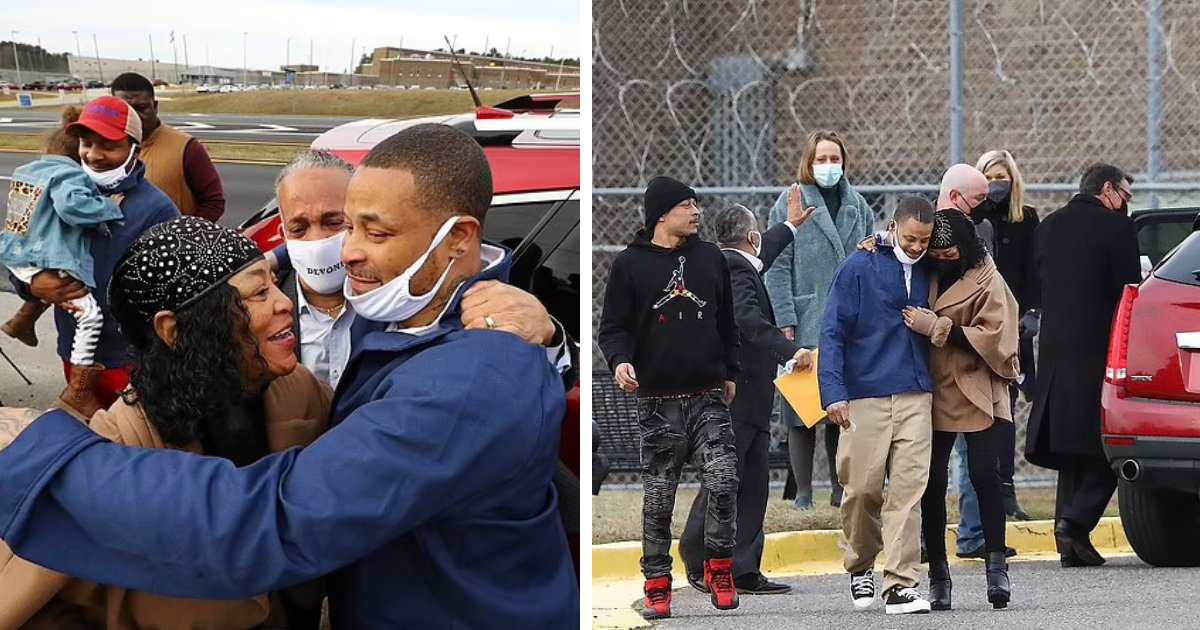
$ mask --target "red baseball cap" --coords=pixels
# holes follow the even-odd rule
[[[140,119],[135,110],[128,103],[114,96],[103,96],[93,100],[85,107],[78,120],[68,125],[67,129],[78,133],[78,127],[86,128],[109,140],[119,140],[126,135],[140,143],[142,139],[142,127]]]

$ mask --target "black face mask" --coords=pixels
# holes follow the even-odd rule
[[[996,180],[988,183],[988,199],[995,204],[1000,205],[1004,202],[1009,199],[1011,192],[1011,182],[1006,180]]]
[[[956,281],[963,276],[964,271],[963,266],[963,259],[961,257],[953,260],[933,259],[936,268],[941,279],[947,281]]]
[[[993,219],[996,215],[996,211],[997,205],[990,197],[985,199],[980,204],[973,208],[969,216],[973,222],[977,225],[986,219]]]

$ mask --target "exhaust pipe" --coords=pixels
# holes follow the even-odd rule
[[[1140,477],[1140,465],[1136,460],[1130,459],[1126,459],[1121,465],[1119,470],[1121,478],[1128,482],[1136,482]]]

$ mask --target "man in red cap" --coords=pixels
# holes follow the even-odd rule
[[[76,320],[64,309],[55,309],[55,319],[58,332],[58,354],[63,360],[68,384],[77,390],[91,388],[101,405],[107,409],[128,384],[127,345],[108,310],[107,296],[109,280],[117,260],[140,235],[154,225],[178,216],[179,212],[171,200],[145,177],[145,166],[137,157],[142,135],[141,121],[132,107],[119,98],[107,96],[95,99],[86,106],[77,121],[68,125],[66,132],[79,138],[78,156],[82,167],[101,192],[117,202],[124,220],[113,225],[107,235],[97,232],[91,240],[90,251],[94,264],[94,295],[104,318],[94,357],[95,365],[82,370],[69,362],[76,332]],[[27,284],[18,280],[13,283],[20,295],[27,300],[37,299],[50,304],[61,304],[88,295],[89,289],[83,282],[71,277],[63,277],[55,270],[49,269],[36,274]]]

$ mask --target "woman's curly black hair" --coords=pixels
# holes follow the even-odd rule
[[[153,323],[134,316],[119,293],[113,293],[110,308],[131,348],[130,382],[134,393],[124,399],[127,404],[139,403],[150,421],[168,445],[179,447],[210,438],[224,443],[251,428],[230,425],[232,419],[242,417],[231,411],[255,393],[249,390],[245,375],[252,373],[247,367],[243,347],[253,348],[255,367],[265,372],[267,366],[250,328],[250,317],[236,288],[223,282],[195,303],[176,313],[176,335],[174,345],[169,345],[156,334]]]

